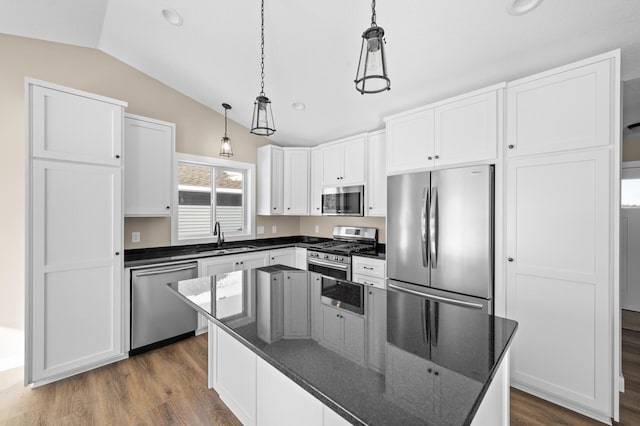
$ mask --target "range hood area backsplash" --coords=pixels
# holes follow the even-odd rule
[[[386,243],[385,217],[340,217],[318,216],[299,217],[295,216],[256,216],[256,226],[264,226],[264,234],[256,235],[256,239],[302,235],[331,238],[334,225],[372,227],[378,229],[378,243]],[[124,221],[124,227],[125,249],[129,249],[171,246],[171,225],[170,218],[139,218],[127,217]],[[141,232],[141,243],[131,243],[131,232]],[[276,226],[276,233],[272,233],[272,226]],[[314,232],[317,225],[319,232]]]

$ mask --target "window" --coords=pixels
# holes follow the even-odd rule
[[[621,208],[640,208],[640,167],[629,167],[638,162],[624,164],[621,173]]]
[[[181,154],[177,154],[174,203],[177,207],[172,216],[172,244],[191,244],[213,242],[219,237],[214,235],[215,223],[219,221],[225,240],[254,239],[253,229],[254,211],[253,201],[253,189],[255,177],[255,165],[219,159]]]

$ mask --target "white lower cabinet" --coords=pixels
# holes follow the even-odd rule
[[[295,267],[299,269],[306,270],[307,270],[307,250],[306,248],[296,247],[295,250]]]
[[[226,255],[202,259],[198,260],[198,276],[201,277],[227,273],[235,271],[251,269],[268,266],[269,262],[268,252],[264,251],[239,255]],[[208,320],[202,315],[198,313],[198,322],[196,334],[201,334],[207,331],[207,326]]]
[[[320,308],[322,325],[320,343],[332,350],[339,352],[349,358],[361,364],[364,364],[364,349],[365,331],[364,318],[327,305],[321,304]]]
[[[211,383],[222,399],[240,421],[245,425],[256,425],[256,365],[257,357],[253,352],[227,333],[216,326],[211,325],[209,334],[210,346],[210,368]],[[214,343],[210,343],[213,337]]]
[[[308,338],[310,334],[309,299],[309,286],[307,273],[302,271],[285,271],[283,274],[284,304],[284,338]]]
[[[215,389],[225,403],[244,425],[275,426],[290,425],[347,426],[348,422],[301,387],[258,356],[252,351],[215,325],[210,322],[209,327],[209,387]]]
[[[387,319],[386,310],[387,306],[386,291],[372,287],[366,289],[366,299],[365,306],[367,334],[367,365],[371,368],[379,372],[384,371],[386,335],[386,327]]]
[[[292,267],[296,267],[296,250],[295,246],[290,248],[278,249],[269,251],[269,265],[275,265],[279,264]]]
[[[323,426],[323,406],[321,402],[259,357],[257,363],[257,426],[296,426],[300,425],[311,426]]]
[[[507,166],[507,205],[506,230],[507,316],[519,322],[519,329],[513,345],[512,384],[517,387],[603,420],[612,417],[613,353],[612,308],[610,276],[612,269],[610,232],[611,226],[610,154],[608,148],[581,152],[509,159]]]

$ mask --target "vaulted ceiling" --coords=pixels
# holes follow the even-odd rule
[[[382,128],[384,116],[488,85],[517,78],[617,48],[622,48],[622,80],[640,78],[640,0],[547,0],[529,14],[514,17],[506,12],[506,0],[459,0],[435,1],[413,0],[377,0],[377,22],[386,32],[387,56],[392,91],[373,95],[361,95],[353,88],[362,33],[370,24],[370,2],[365,0],[342,1],[265,0],[265,93],[271,98],[277,131],[270,139],[284,145],[312,145],[361,132]],[[254,100],[260,89],[260,0],[0,0],[0,32],[99,49],[221,113],[223,101],[234,106],[228,117],[249,128]],[[173,8],[183,17],[183,26],[172,26],[163,18],[162,9]],[[293,102],[303,102],[307,107],[302,111],[292,108]]]

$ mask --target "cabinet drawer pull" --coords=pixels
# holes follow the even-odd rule
[[[439,156],[437,155],[436,154],[434,158],[436,159],[439,159]]]
[[[372,270],[375,268],[371,267],[363,266],[363,269]]]
[[[115,156],[116,159],[119,159],[120,157],[119,153],[118,155],[117,153]]]

